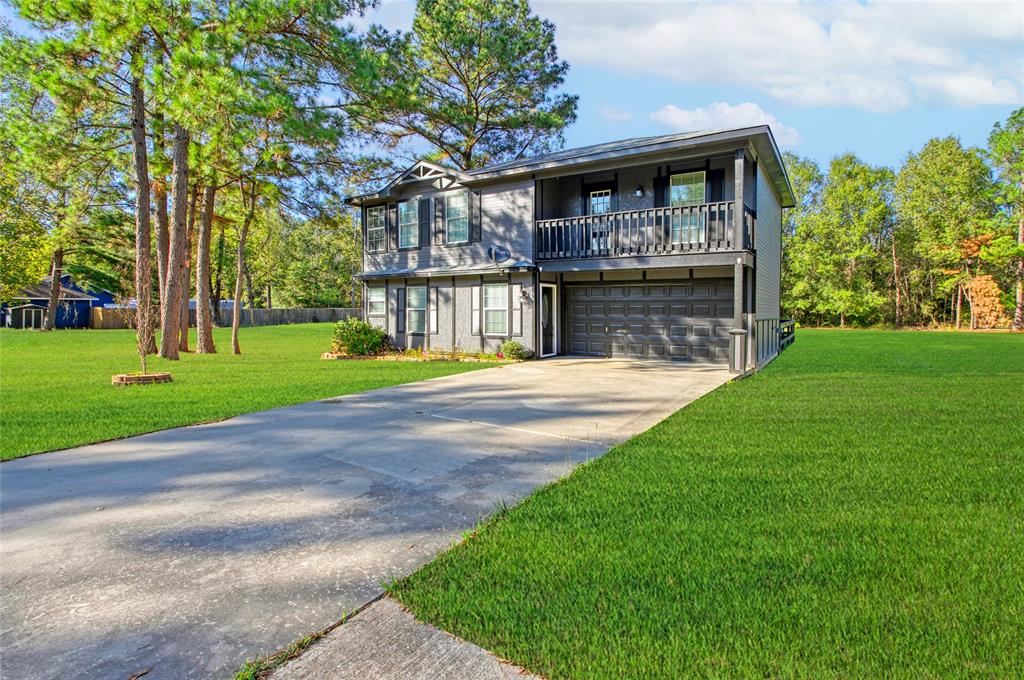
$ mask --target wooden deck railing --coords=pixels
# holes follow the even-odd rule
[[[739,250],[752,247],[752,235],[754,231],[754,212],[745,206],[743,244],[733,244],[733,218],[736,202],[728,201],[689,206],[664,207],[582,216],[540,220],[535,223],[535,235],[539,259],[562,259],[719,251]]]

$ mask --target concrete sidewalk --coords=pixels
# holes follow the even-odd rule
[[[1,678],[26,679],[64,677],[123,678],[149,668],[145,680],[230,677],[246,658],[278,650],[311,631],[319,630],[378,595],[384,582],[407,575],[442,551],[500,502],[512,503],[652,424],[730,378],[724,369],[655,363],[562,359],[512,365],[237,417],[219,423],[189,427],[0,463],[0,620]]]
[[[377,601],[317,642],[303,654],[272,674],[273,680],[486,680],[540,680],[536,676],[502,660],[477,646],[418,621],[396,601],[386,597]]]

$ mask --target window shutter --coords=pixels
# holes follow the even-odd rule
[[[472,304],[472,312],[471,335],[481,335],[481,299],[482,287],[478,285],[471,288]]]
[[[442,194],[434,197],[434,234],[433,241],[434,245],[443,245],[445,241],[445,227],[444,220],[445,196]]]
[[[482,216],[481,197],[480,192],[474,191],[470,193],[470,242],[480,242],[482,239]]]
[[[510,303],[512,311],[511,335],[516,336],[522,336],[522,303],[521,284],[513,284],[511,288],[511,298]]]
[[[406,306],[405,289],[403,288],[396,288],[397,300],[397,308],[396,333],[405,333],[405,328]]]
[[[709,188],[708,202],[720,202],[724,200],[723,196],[724,188],[724,177],[725,173],[724,169],[711,170],[707,173]]]
[[[430,244],[431,220],[432,213],[431,206],[432,198],[424,197],[419,199],[418,203],[420,232],[419,235],[419,246],[422,247]]]
[[[429,329],[429,333],[434,334],[438,333],[438,287],[430,287],[428,290],[428,303]]]
[[[398,246],[398,232],[397,205],[392,203],[387,205],[385,211],[385,217],[388,249],[393,250],[397,250]]]
[[[653,182],[654,202],[654,207],[666,207],[668,204],[668,194],[669,176],[659,176],[654,178]]]
[[[363,251],[364,253],[368,251],[368,241],[367,218],[367,209],[364,205],[360,210]]]

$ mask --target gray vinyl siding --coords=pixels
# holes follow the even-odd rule
[[[396,278],[369,283],[370,287],[387,285],[389,292],[387,328],[395,344],[402,349],[427,347],[438,350],[456,349],[471,352],[496,352],[502,342],[508,339],[519,341],[529,350],[534,351],[534,332],[536,321],[536,309],[534,297],[534,273],[516,273],[510,275],[462,276],[452,277],[410,278]],[[512,307],[521,305],[521,327],[513,329],[511,325],[507,336],[491,337],[473,333],[472,318],[473,310],[472,295],[474,287],[480,285],[484,283],[505,283],[513,288],[508,300]],[[406,286],[426,286],[428,291],[427,334],[410,334],[406,326],[402,332],[397,332],[399,291]],[[436,300],[437,332],[431,332],[431,310]],[[526,290],[529,296],[515,295],[516,290]],[[520,312],[512,310],[517,316]]]
[[[490,245],[499,244],[509,248],[513,260],[533,260],[533,181],[526,180],[513,183],[480,189],[481,221],[481,241],[455,245],[433,244],[433,220],[431,224],[431,237],[418,248],[364,254],[364,271],[370,272],[387,268],[456,268],[462,266],[477,266],[487,261],[486,252]],[[413,197],[431,201],[431,215],[433,215],[433,201],[442,199],[447,192],[439,192],[432,188],[428,190],[410,187],[402,198]]]
[[[756,189],[757,211],[755,244],[756,250],[756,298],[755,311],[758,319],[778,319],[780,314],[781,244],[781,212],[780,201],[771,182],[766,173],[759,171],[757,175]]]

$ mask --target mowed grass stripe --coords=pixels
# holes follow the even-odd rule
[[[726,385],[484,525],[480,531],[392,589],[417,616],[549,678],[640,677],[1023,677],[1024,665],[1024,337],[1011,335],[803,330],[793,348],[755,377]]]
[[[48,333],[0,328],[0,460],[180,426],[222,419],[240,414],[474,370],[487,364],[431,362],[353,362],[320,360],[320,354],[330,348],[333,323],[243,328],[240,333],[243,355],[230,355],[230,329],[216,329],[215,338],[220,353],[212,355],[185,354],[177,363],[150,357],[149,370],[172,372],[173,383],[162,385],[115,387],[110,384],[112,374],[139,370],[133,332],[114,330],[59,330]]]

